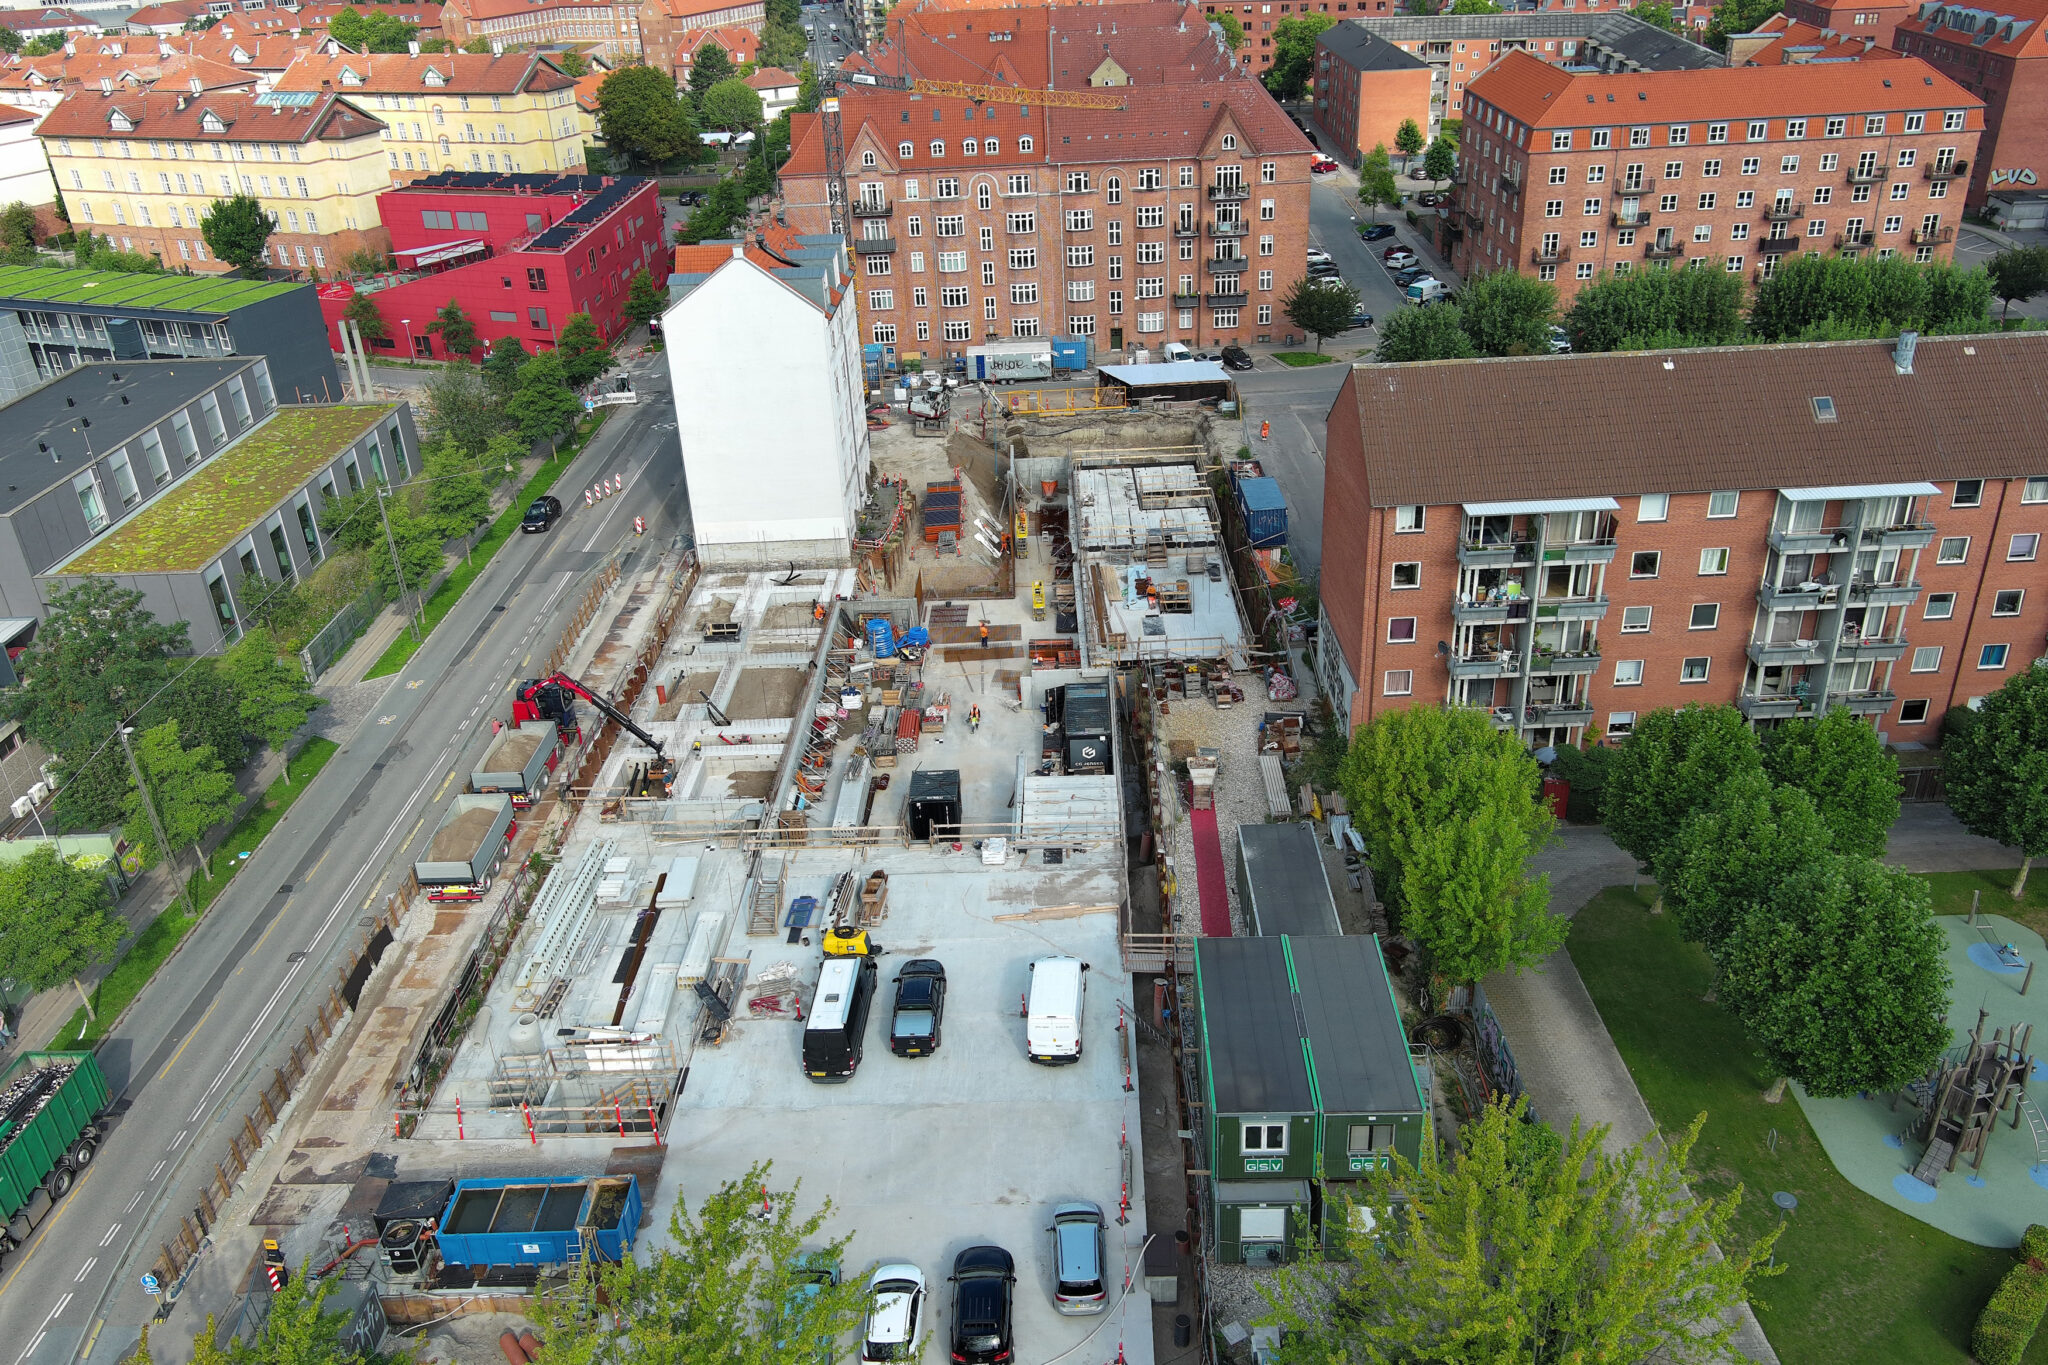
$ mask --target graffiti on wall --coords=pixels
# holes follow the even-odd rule
[[[2038,184],[2036,173],[2027,167],[2016,169],[1994,169],[1989,176],[1989,186],[1996,187],[2007,185],[2034,186]]]

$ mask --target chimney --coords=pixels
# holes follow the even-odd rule
[[[181,93],[176,97],[175,106],[176,111],[181,112],[187,108],[189,101],[187,96]]]
[[[67,58],[71,58],[76,56],[76,45],[74,40],[67,39],[64,44],[64,51]]]
[[[743,243],[735,243],[732,248],[732,258],[736,260],[740,260],[744,259],[745,253],[745,248]]]
[[[202,78],[195,76],[190,79],[189,86],[191,93],[198,94],[202,92],[203,88],[203,82]]]
[[[408,49],[408,53],[410,57],[417,58],[420,54],[420,44],[416,41],[409,41],[407,45]]]
[[[1898,336],[1894,351],[1895,370],[1898,375],[1909,375],[1913,373],[1913,361],[1918,339],[1918,333],[1914,331],[1902,331]]]

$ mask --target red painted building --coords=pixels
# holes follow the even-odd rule
[[[638,177],[446,172],[388,191],[378,197],[379,216],[392,241],[398,271],[359,281],[321,286],[321,305],[330,340],[339,349],[337,323],[357,290],[370,291],[389,336],[371,347],[420,358],[449,359],[438,334],[426,330],[450,300],[460,304],[486,346],[505,336],[517,337],[529,351],[551,348],[561,327],[574,313],[587,312],[608,340],[630,325],[623,310],[633,276],[645,268],[660,291],[671,269],[656,184]]]

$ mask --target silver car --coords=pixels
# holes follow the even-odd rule
[[[1108,1303],[1105,1281],[1104,1250],[1104,1216],[1100,1207],[1092,1202],[1078,1201],[1056,1204],[1050,1229],[1056,1281],[1054,1300],[1056,1311],[1064,1315],[1089,1315],[1104,1312]]]

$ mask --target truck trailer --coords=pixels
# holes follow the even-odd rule
[[[436,829],[423,856],[414,865],[414,876],[431,901],[475,901],[483,898],[499,865],[507,854],[515,828],[512,798],[504,793],[484,794],[462,793],[455,796],[444,819]]]
[[[109,1087],[93,1053],[88,1052],[29,1052],[18,1057],[0,1077],[0,1216],[7,1220],[0,1234],[0,1256],[20,1246],[95,1157],[104,1129],[101,1119],[110,1099]]]
[[[527,810],[544,790],[561,754],[557,726],[548,720],[530,720],[515,724],[499,735],[469,780],[473,794],[508,794],[515,808]]]
[[[969,347],[965,359],[968,378],[992,382],[1007,382],[1050,378],[1053,372],[1053,350],[1050,338],[1015,338]]]

